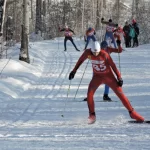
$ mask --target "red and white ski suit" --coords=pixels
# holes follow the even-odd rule
[[[89,113],[94,113],[95,111],[95,106],[93,98],[93,96],[98,87],[102,84],[106,84],[107,85],[114,91],[128,111],[132,111],[133,109],[128,99],[124,94],[122,90],[122,87],[119,86],[117,82],[121,77],[121,75],[111,57],[108,53],[103,50],[101,50],[98,56],[94,56],[91,51],[91,49],[87,49],[81,56],[75,66],[73,70],[75,73],[80,66],[87,58],[91,61],[93,70],[93,77],[89,84],[87,96],[87,100],[89,111]],[[116,78],[115,76],[116,74]]]

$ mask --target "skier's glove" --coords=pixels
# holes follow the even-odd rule
[[[121,42],[122,41],[118,40],[116,41],[118,46],[120,46]]]
[[[76,72],[72,71],[71,71],[69,75],[69,80],[72,80],[74,77]]]
[[[123,81],[121,77],[118,81],[118,84],[121,88],[123,84]]]
[[[101,18],[101,21],[104,21],[104,18]]]

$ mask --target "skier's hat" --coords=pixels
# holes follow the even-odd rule
[[[94,52],[100,52],[101,48],[100,50],[100,45],[98,41],[96,41],[92,43],[91,51]]]
[[[134,18],[132,21],[133,24],[137,22],[136,21]]]
[[[112,22],[112,19],[107,20],[110,22]]]
[[[89,27],[88,30],[91,31],[92,29],[92,27]]]
[[[65,28],[68,29],[68,26],[66,24]]]
[[[106,41],[102,41],[101,44],[101,49],[106,48],[108,47],[108,43]]]

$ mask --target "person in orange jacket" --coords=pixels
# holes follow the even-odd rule
[[[69,75],[69,80],[72,80],[81,64],[87,59],[88,59],[91,61],[93,70],[93,77],[89,84],[87,96],[87,102],[89,110],[88,124],[93,124],[96,120],[95,106],[93,96],[94,98],[94,94],[98,87],[102,84],[107,84],[115,93],[118,97],[129,112],[131,118],[132,118],[138,121],[144,121],[144,119],[141,115],[136,112],[130,103],[128,99],[123,92],[122,88],[123,82],[121,75],[115,64],[112,59],[110,55],[102,49],[100,49],[100,45],[98,41],[94,41],[96,42],[93,42],[92,48],[88,49],[85,50],[77,62],[75,66]]]
[[[114,35],[114,38],[117,40],[122,41],[122,37],[126,36],[125,35],[123,29],[119,26],[113,31]]]
[[[86,38],[84,37],[86,40],[85,39],[86,43],[84,50],[85,49],[86,49],[89,43],[90,39],[92,39],[95,43],[96,39],[95,34],[96,34],[95,29],[91,27],[89,27],[86,31]]]

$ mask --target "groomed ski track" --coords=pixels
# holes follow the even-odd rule
[[[121,102],[115,103],[102,103],[96,102],[97,101],[102,99],[104,87],[103,85],[99,88],[95,94],[95,104],[97,120],[95,124],[91,125],[87,125],[88,111],[86,102],[80,103],[75,101],[80,101],[86,97],[87,88],[92,76],[91,64],[89,62],[87,69],[85,70],[87,61],[82,65],[71,82],[68,98],[67,94],[70,82],[67,77],[80,56],[83,52],[84,43],[82,40],[75,38],[75,42],[81,51],[81,52],[76,51],[69,41],[67,43],[67,51],[64,53],[63,38],[59,38],[51,41],[43,41],[30,43],[31,65],[37,68],[37,72],[38,76],[34,74],[25,73],[21,75],[11,75],[12,80],[17,80],[16,86],[9,83],[8,89],[11,95],[3,93],[0,100],[0,149],[3,150],[80,150],[130,150],[148,150],[150,146],[150,127],[146,124],[129,124],[127,120],[131,120],[127,111],[123,106]],[[124,81],[123,90],[133,106],[139,113],[149,120],[150,116],[150,50],[149,52],[150,45],[144,45],[137,48],[130,48],[120,54],[120,60],[122,77]],[[116,63],[117,67],[119,67],[118,54],[112,54],[111,56]],[[77,89],[84,71],[86,71],[77,94],[75,99],[75,93]],[[119,101],[112,91],[110,91],[110,96],[111,98]],[[18,82],[24,83],[24,86],[20,85]]]

